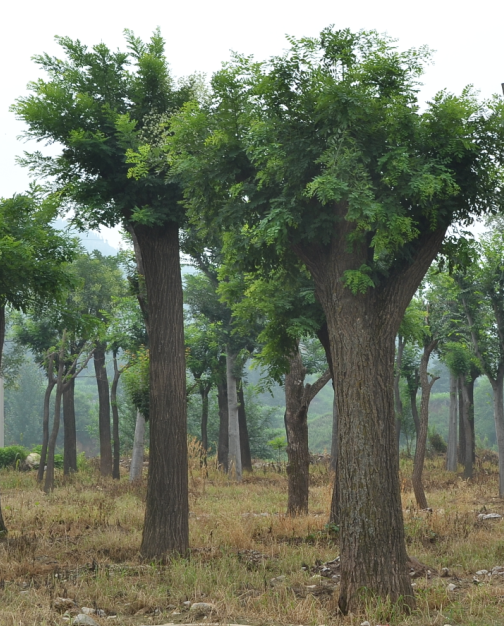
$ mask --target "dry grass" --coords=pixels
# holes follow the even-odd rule
[[[250,624],[290,624],[354,626],[368,620],[372,625],[417,626],[435,625],[500,626],[504,623],[504,577],[479,576],[479,582],[473,580],[476,571],[504,564],[504,521],[477,521],[479,511],[504,513],[504,503],[497,498],[497,468],[489,462],[481,463],[475,480],[467,482],[442,470],[442,459],[426,461],[425,484],[432,513],[416,511],[409,478],[411,466],[408,460],[401,461],[404,509],[409,554],[427,564],[434,573],[448,567],[450,577],[419,578],[415,580],[418,609],[412,616],[400,616],[393,606],[369,598],[360,614],[343,617],[336,614],[337,588],[330,579],[313,578],[310,567],[334,559],[338,554],[337,536],[326,528],[331,493],[330,478],[325,466],[312,467],[311,514],[294,519],[286,517],[286,475],[261,468],[238,485],[228,482],[210,460],[208,470],[200,467],[196,450],[192,450],[190,471],[191,509],[190,525],[192,552],[189,559],[177,559],[165,567],[140,561],[138,551],[143,523],[145,482],[130,486],[126,476],[120,481],[102,481],[92,466],[65,481],[60,475],[55,492],[46,496],[40,491],[33,473],[0,471],[2,507],[10,537],[0,545],[0,626],[58,626],[69,623],[57,609],[57,597],[74,599],[77,606],[103,609],[105,617],[92,616],[97,623],[130,626],[201,621]],[[216,605],[213,614],[196,618],[183,603],[203,601]],[[446,590],[449,583],[457,585],[453,592]]]

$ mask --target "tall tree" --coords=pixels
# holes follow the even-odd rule
[[[406,556],[399,484],[393,393],[394,342],[405,310],[428,268],[442,246],[449,226],[456,221],[470,222],[473,214],[502,210],[503,103],[497,98],[482,105],[468,89],[459,98],[443,91],[422,111],[417,104],[417,81],[429,53],[425,49],[399,52],[392,41],[373,32],[355,33],[325,29],[318,38],[290,39],[290,51],[263,64],[239,55],[212,79],[213,97],[208,106],[191,105],[174,117],[168,141],[172,171],[185,186],[186,203],[195,218],[247,230],[256,242],[257,255],[242,261],[253,266],[273,248],[293,252],[305,263],[314,280],[317,297],[325,313],[334,368],[338,410],[341,564],[340,608],[345,614],[358,602],[362,588],[410,606],[416,604],[405,566]]]
[[[136,148],[141,140],[155,143],[154,122],[167,117],[195,93],[191,82],[176,84],[169,72],[164,52],[164,42],[158,29],[146,44],[126,30],[128,52],[112,51],[102,42],[90,49],[79,41],[64,37],[56,38],[64,53],[60,56],[36,55],[33,60],[47,76],[29,84],[30,94],[18,99],[13,109],[19,119],[27,124],[26,136],[41,142],[60,144],[63,148],[57,156],[45,156],[41,153],[26,154],[23,162],[40,176],[49,177],[60,201],[75,209],[75,223],[84,227],[113,226],[120,223],[131,233],[144,274],[147,299],[150,342],[157,347],[150,359],[151,396],[150,411],[150,462],[144,528],[140,553],[146,558],[164,558],[169,552],[186,553],[188,546],[188,497],[185,370],[184,356],[182,288],[180,271],[178,230],[184,219],[178,186],[155,174],[136,180],[127,176],[128,167],[124,154],[127,148]]]

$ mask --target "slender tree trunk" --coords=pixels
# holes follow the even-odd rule
[[[3,352],[5,337],[5,306],[4,304],[0,306],[0,368],[2,363]],[[6,536],[8,532],[7,528],[4,522],[0,502],[0,540]]]
[[[394,387],[394,397],[396,417],[396,438],[398,450],[400,445],[401,425],[401,420],[404,412],[400,392],[400,384],[402,360],[403,355],[406,342],[404,338],[400,335],[398,335],[397,351],[395,364]]]
[[[331,450],[331,469],[335,472],[337,467],[338,449],[338,431],[337,408],[337,402],[336,393],[334,392],[333,400],[332,413],[332,427]]]
[[[242,465],[242,471],[253,472],[249,437],[248,432],[243,384],[243,380],[240,380],[238,386],[238,418],[239,424],[240,446]]]
[[[201,425],[201,441],[203,449],[206,455],[208,448],[208,439],[207,428],[208,424],[209,402],[209,394],[210,388],[206,385],[200,384],[200,393],[202,402]]]
[[[417,399],[418,389],[420,383],[418,370],[416,370],[414,376],[415,376],[412,387],[411,386],[409,390],[410,398],[410,403],[415,430],[415,435],[417,440],[419,434],[420,428],[420,417],[418,411]]]
[[[474,464],[476,458],[475,451],[476,447],[475,440],[475,426],[474,393],[474,387],[476,379],[480,373],[478,371],[474,376],[471,374],[467,382],[467,388],[469,407],[469,424],[471,433],[472,455],[472,463]]]
[[[113,461],[112,478],[119,480],[120,478],[120,451],[119,428],[119,415],[117,397],[117,389],[121,373],[122,373],[118,366],[116,353],[113,357],[114,371],[114,376],[111,387],[111,395],[110,395],[112,414],[112,426],[113,448]]]
[[[178,227],[174,224],[150,228],[140,225],[134,227],[142,258],[148,302],[148,326],[150,350],[150,437],[149,468],[144,528],[140,553],[147,559],[165,559],[169,553],[186,554],[189,548],[189,528],[186,381],[183,317],[183,297],[180,267]]]
[[[289,370],[285,377],[285,396],[286,408],[284,417],[287,439],[287,450],[288,462],[287,466],[288,484],[288,497],[287,514],[292,516],[308,513],[309,485],[309,466],[308,427],[307,420],[308,406],[304,399],[304,382],[306,373],[299,350],[294,353],[289,359]]]
[[[144,457],[145,420],[145,419],[141,412],[137,410],[134,438],[131,463],[130,467],[129,480],[134,481],[142,478],[142,473]]]
[[[112,476],[112,450],[111,437],[109,383],[105,362],[105,346],[102,344],[96,344],[94,354],[94,366],[98,391],[99,411],[99,427],[100,449],[100,471],[102,476]]]
[[[420,425],[415,452],[412,479],[413,487],[417,504],[420,509],[426,509],[428,506],[422,482],[422,476],[426,450],[428,428],[429,406],[429,402],[432,386],[439,377],[432,376],[430,380],[427,370],[430,356],[439,341],[433,340],[424,348],[419,371],[422,394],[421,398]]]
[[[72,378],[68,383],[62,397],[63,405],[64,444],[64,474],[67,475],[77,471],[77,451],[76,432],[75,409],[74,393],[75,389],[75,379]],[[73,376],[74,372],[68,372]]]
[[[459,432],[458,455],[458,463],[465,466],[466,439],[465,438],[466,433],[464,418],[464,403],[462,389],[461,385],[459,384],[458,394],[459,416]]]
[[[236,356],[228,345],[226,352],[226,370],[228,403],[228,412],[229,422],[228,429],[229,441],[228,464],[228,472],[232,478],[240,482],[242,478],[242,471],[239,428],[238,403],[237,388],[237,380],[235,371],[236,365]]]
[[[473,474],[473,436],[470,421],[471,415],[471,407],[467,381],[465,375],[459,375],[459,383],[462,399],[462,403],[460,407],[462,422],[464,430],[464,439],[465,449],[463,450],[464,478],[472,478]]]
[[[58,360],[58,370],[56,386],[56,393],[53,425],[48,444],[47,469],[45,477],[44,490],[47,493],[54,490],[54,459],[56,443],[60,425],[61,403],[64,390],[63,373],[64,375],[64,358],[65,334],[63,334],[62,345]]]
[[[457,472],[457,395],[458,379],[454,374],[450,372],[450,402],[449,425],[448,447],[447,454],[447,462],[446,467],[448,471]]]
[[[217,387],[219,414],[219,431],[218,454],[218,464],[227,474],[228,468],[229,437],[228,432],[229,421],[228,409],[227,386],[225,382],[221,382]]]
[[[40,484],[43,481],[45,468],[47,459],[47,451],[49,439],[49,428],[50,406],[50,398],[54,387],[56,383],[53,372],[54,354],[48,356],[47,374],[48,380],[44,397],[43,414],[43,437],[42,442],[41,457],[38,470],[37,479]]]
[[[499,459],[499,497],[504,499],[504,395],[503,390],[504,366],[501,366],[495,379],[488,377],[492,386],[493,393],[494,416]]]

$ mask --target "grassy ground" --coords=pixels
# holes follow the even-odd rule
[[[320,577],[321,564],[333,560],[339,554],[337,534],[326,526],[331,494],[330,477],[325,466],[313,466],[309,516],[293,519],[286,517],[286,475],[263,467],[236,486],[210,466],[207,478],[193,460],[190,478],[190,524],[192,552],[189,559],[179,559],[166,566],[142,562],[138,554],[143,520],[145,484],[129,485],[126,475],[121,481],[101,480],[93,466],[66,480],[59,475],[55,492],[45,496],[37,486],[35,474],[3,470],[0,474],[2,508],[10,536],[0,546],[0,626],[42,626],[70,624],[64,613],[70,607],[70,616],[85,607],[103,610],[103,616],[92,615],[96,623],[130,626],[173,623],[206,623],[335,625],[388,624],[395,626],[501,626],[504,622],[504,576],[475,575],[476,571],[504,564],[504,521],[478,521],[479,512],[504,513],[504,503],[497,498],[497,467],[489,462],[480,463],[473,481],[468,482],[444,471],[442,459],[426,461],[425,484],[432,513],[416,511],[410,482],[411,464],[405,460],[400,463],[408,553],[432,570],[415,579],[418,609],[412,616],[400,616],[392,607],[369,599],[360,613],[344,617],[337,615],[337,583],[331,578]],[[189,609],[187,603],[204,602],[215,605],[214,612],[205,616]],[[60,597],[75,600],[76,608],[59,604]]]

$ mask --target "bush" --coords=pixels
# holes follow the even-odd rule
[[[434,430],[429,434],[429,441],[430,447],[433,452],[441,454],[446,453],[447,449],[447,445],[445,441],[441,435]]]
[[[10,467],[15,468],[19,462],[20,463],[24,461],[28,454],[27,450],[23,447],[18,445],[14,445],[8,447],[0,448],[0,468]]]

